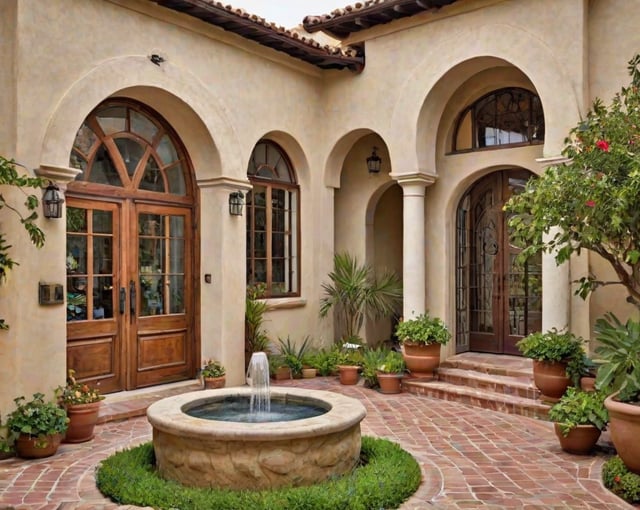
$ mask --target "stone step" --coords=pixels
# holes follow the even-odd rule
[[[488,374],[527,378],[533,378],[533,365],[530,359],[506,355],[494,355],[488,356],[484,354],[476,353],[464,353],[466,354],[451,357],[441,363],[439,367],[446,368],[457,368],[465,370],[471,370]]]
[[[416,379],[404,379],[403,384],[403,390],[415,394],[445,400],[458,402],[486,409],[538,419],[547,420],[550,405],[539,400],[515,395],[511,393],[499,393],[495,391],[470,387],[439,381],[427,381]]]
[[[437,371],[437,380],[443,382],[461,386],[465,386],[481,390],[494,392],[505,395],[510,395],[532,399],[539,399],[540,393],[534,384],[531,375],[501,375],[473,370],[458,368],[449,368],[445,366],[440,366]]]

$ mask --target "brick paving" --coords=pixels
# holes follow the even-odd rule
[[[576,456],[561,451],[550,423],[534,419],[411,394],[385,395],[361,386],[341,386],[334,377],[281,382],[277,384],[335,391],[359,399],[366,406],[368,414],[362,424],[362,434],[386,438],[397,442],[414,455],[423,470],[423,481],[419,489],[401,508],[405,510],[430,509],[634,509],[606,490],[600,482],[601,466],[610,453],[605,444],[592,456]],[[90,442],[79,444],[63,444],[56,455],[47,459],[25,461],[17,458],[0,461],[0,509],[67,510],[103,510],[135,508],[130,506],[120,506],[103,497],[95,487],[94,471],[100,461],[120,449],[149,441],[151,429],[144,416],[117,420],[116,407],[123,416],[135,416],[136,410],[165,394],[159,390],[140,397],[105,401],[107,420],[96,428],[96,437]]]

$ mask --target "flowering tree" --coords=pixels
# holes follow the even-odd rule
[[[44,245],[45,235],[35,222],[38,216],[36,210],[40,201],[35,195],[27,193],[24,188],[40,189],[45,182],[40,178],[21,175],[17,172],[15,162],[0,156],[0,209],[8,210],[15,214],[26,230],[32,243],[39,248]],[[12,246],[8,244],[4,233],[0,229],[0,285],[5,281],[7,274],[18,263],[10,257],[9,250]],[[26,217],[18,206],[7,201],[1,192],[2,188],[8,186],[12,186],[21,190],[26,197],[24,205],[28,213]],[[0,318],[0,330],[9,328],[6,322]],[[4,216],[0,214],[0,228],[6,224]]]
[[[621,284],[626,288],[628,295],[627,301],[640,308],[640,55],[636,55],[628,64],[631,83],[614,96],[609,106],[596,99],[585,119],[569,132],[563,153],[570,161],[547,169],[543,175],[530,181],[522,193],[511,198],[505,206],[505,210],[512,214],[510,221],[513,241],[523,248],[520,256],[524,259],[540,251],[555,253],[555,260],[559,264],[568,260],[571,255],[585,249],[593,251],[605,259],[615,271],[618,281],[602,281],[591,276],[580,279],[577,293],[584,298],[599,286]]]

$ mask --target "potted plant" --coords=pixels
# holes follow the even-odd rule
[[[379,387],[379,383],[377,375],[379,366],[383,363],[390,349],[380,347],[378,348],[369,348],[364,350],[362,354],[362,361],[361,374],[366,388],[374,389]]]
[[[302,371],[302,378],[315,378],[317,374],[317,352],[314,350],[305,353],[302,359],[303,366]]]
[[[402,379],[405,373],[406,367],[404,359],[401,353],[394,351],[388,351],[383,361],[378,367],[377,376],[381,393],[390,394],[401,393],[402,389]]]
[[[554,428],[562,449],[570,453],[579,454],[588,454],[596,444],[602,432],[606,427],[609,419],[607,410],[604,405],[605,394],[597,391],[591,392],[582,391],[575,387],[569,387],[559,401],[553,405],[549,411],[549,419],[554,422]]]
[[[551,402],[557,402],[574,379],[579,385],[579,379],[583,369],[581,364],[584,360],[583,339],[569,332],[560,332],[555,328],[544,333],[540,332],[533,333],[520,340],[516,345],[524,357],[533,359],[533,370],[534,382],[541,393],[541,398]]]
[[[291,377],[296,378],[301,378],[303,367],[304,369],[303,359],[309,346],[310,337],[305,337],[302,343],[297,347],[291,340],[289,336],[284,340],[278,337],[280,355],[285,365],[289,367],[291,372]]]
[[[412,377],[430,379],[434,379],[434,370],[439,366],[441,346],[447,344],[451,338],[451,334],[441,318],[431,316],[426,312],[408,320],[401,320],[396,327],[395,334],[402,347],[402,353],[406,366]]]
[[[339,372],[339,379],[341,384],[346,385],[354,385],[358,383],[359,379],[362,360],[361,344],[354,342],[344,342],[338,354],[337,364],[337,368]]]
[[[356,258],[347,253],[339,253],[334,256],[334,270],[328,275],[330,282],[321,284],[324,294],[320,304],[320,317],[326,317],[331,309],[335,311],[338,331],[342,332],[340,338],[342,342],[353,343],[361,343],[360,332],[366,318],[377,319],[392,316],[402,300],[402,286],[401,281],[394,272],[385,272],[379,276],[375,275],[372,267],[365,264],[360,265]]]
[[[273,354],[268,354],[269,366],[269,370],[271,378],[278,380],[284,380],[291,379],[292,376],[290,367],[286,364],[283,356],[279,354]]]
[[[94,437],[94,429],[98,419],[101,402],[105,397],[101,395],[99,389],[93,388],[85,383],[78,382],[75,377],[75,370],[69,368],[66,386],[58,386],[55,392],[59,402],[66,411],[69,420],[69,424],[64,438],[64,442],[73,443],[78,443],[88,441]]]
[[[24,458],[38,458],[47,457],[55,454],[67,429],[69,420],[64,409],[55,402],[45,401],[43,393],[34,393],[32,400],[28,401],[22,396],[15,398],[16,409],[8,415],[7,426],[10,434],[14,440],[14,447],[17,456]]]
[[[619,455],[627,467],[635,473],[640,474],[640,417],[640,322],[629,319],[624,325],[613,313],[607,313],[604,317],[597,320],[595,325],[596,339],[600,344],[595,350],[601,363],[598,369],[596,380],[596,388],[609,394],[604,403],[609,413],[611,439]]]
[[[224,366],[220,362],[213,359],[206,359],[203,363],[200,373],[201,378],[203,379],[204,389],[215,389],[224,387],[226,383],[226,376],[225,378],[226,371]]]

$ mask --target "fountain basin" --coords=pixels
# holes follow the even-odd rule
[[[212,401],[233,397],[246,397],[251,395],[251,388],[239,387],[191,392],[161,400],[148,407],[147,416],[153,428],[153,443],[159,475],[188,486],[259,490],[280,487],[310,485],[350,471],[358,464],[361,442],[360,423],[366,414],[365,408],[358,400],[331,392],[293,388],[271,388],[271,397],[275,399],[304,402],[325,408],[327,412],[319,416],[299,420],[262,423],[234,422],[205,419],[189,416],[185,411]]]

